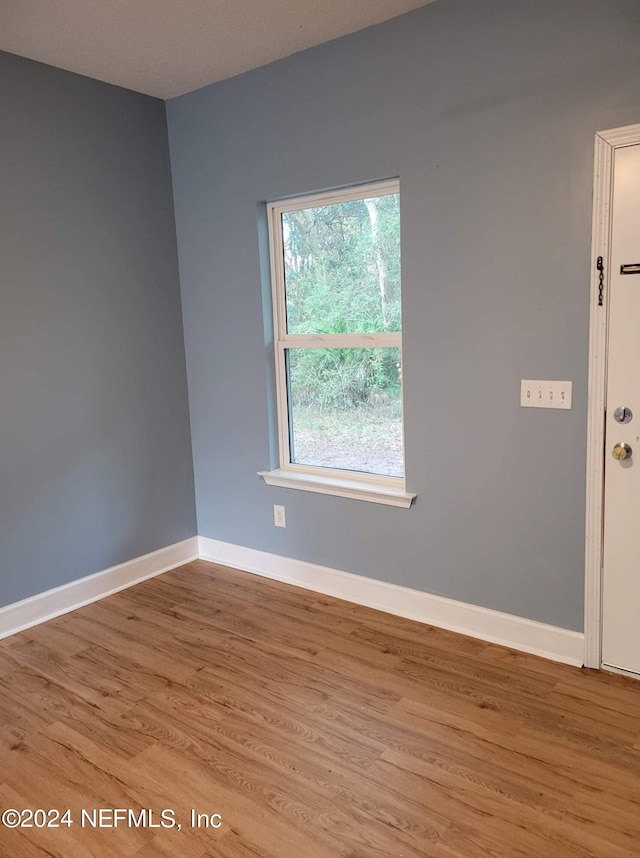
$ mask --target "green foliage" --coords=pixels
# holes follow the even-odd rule
[[[399,195],[388,195],[365,201],[361,200],[285,213],[283,219],[285,279],[288,329],[290,333],[306,333],[400,331],[400,230]]]
[[[395,348],[341,348],[337,349],[297,349],[289,351],[290,393],[294,404],[314,407],[321,410],[346,410],[357,406],[383,404],[400,398],[399,350]]]
[[[399,331],[401,327],[399,198],[397,194],[284,213],[283,228],[287,320],[289,333],[355,333]],[[294,403],[325,409],[348,409],[380,397],[385,401],[399,397],[400,386],[398,349],[295,349],[290,353],[291,393]]]

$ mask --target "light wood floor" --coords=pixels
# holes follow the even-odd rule
[[[71,808],[71,828],[0,830],[1,858],[129,858],[383,858],[628,858],[640,855],[640,682],[567,667],[203,562],[196,562],[0,643],[0,808]],[[151,808],[156,825],[162,809],[173,809],[183,830],[80,827],[81,808]],[[223,817],[221,829],[190,829],[190,809]]]

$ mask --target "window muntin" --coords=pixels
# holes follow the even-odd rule
[[[293,471],[342,476],[404,487],[404,461],[402,417],[399,182],[392,181],[268,204],[273,283],[280,460],[280,468]]]

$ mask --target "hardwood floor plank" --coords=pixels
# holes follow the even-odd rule
[[[18,663],[10,657],[10,651],[7,649],[4,654],[0,649],[0,679],[5,676],[15,671]]]
[[[626,838],[626,846],[619,846],[602,831],[595,830],[585,824],[585,818],[579,815],[577,805],[573,813],[556,806],[534,807],[524,796],[505,791],[496,783],[481,782],[441,760],[434,762],[394,751],[384,753],[382,760],[421,778],[428,785],[438,785],[441,801],[443,793],[460,808],[457,818],[464,817],[464,809],[473,811],[488,818],[499,821],[498,829],[503,826],[511,832],[509,838],[511,849],[514,844],[537,844],[529,854],[554,858],[559,854],[573,858],[593,858],[606,855],[612,858],[632,858],[637,855],[637,842],[632,838]],[[474,832],[479,846],[491,831],[492,826],[467,826],[467,830]],[[460,824],[455,822],[449,832],[450,837]],[[526,832],[527,837],[516,835],[516,831]],[[443,840],[448,841],[445,833]]]
[[[357,858],[638,858],[640,838],[640,684],[623,677],[579,670],[214,564],[198,561],[0,642],[0,807],[96,809],[173,810],[182,830],[142,827],[0,830],[0,858]],[[220,830],[190,827],[191,810],[222,815]]]
[[[155,696],[156,709],[151,715],[148,708],[143,716],[139,706],[131,717],[146,717],[146,729],[158,735],[162,724],[171,723],[175,725],[172,747],[198,760],[212,757],[218,761],[222,756],[248,761],[251,774],[260,770],[274,782],[284,778],[284,782],[298,783],[300,794],[317,794],[316,801],[331,801],[342,808],[348,807],[355,817],[393,825],[402,840],[406,833],[433,841],[448,825],[448,820],[439,820],[437,824],[426,825],[423,808],[408,797],[398,795],[386,784],[363,781],[354,790],[352,768],[333,754],[327,753],[323,744],[302,747],[290,741],[288,735],[274,729],[272,724],[267,725],[238,719],[235,714],[203,707],[197,712],[166,708]]]
[[[275,689],[273,698],[268,689],[260,689],[256,692],[232,685],[225,680],[221,686],[218,678],[204,670],[193,684],[194,688],[235,716],[253,723],[266,724],[275,732],[284,734],[290,742],[307,746],[326,748],[340,760],[347,760],[355,769],[366,769],[384,750],[384,744],[364,735],[356,735],[352,728],[344,729],[337,725],[313,717],[308,703],[296,702],[297,688],[292,689],[291,696],[286,696],[286,689]]]
[[[122,716],[131,706],[111,696],[102,696],[90,703],[83,698],[72,692],[68,688],[29,669],[23,669],[12,674],[9,680],[12,693],[18,692],[22,705],[28,705],[30,717],[39,716],[43,723],[53,723],[61,720],[98,744],[111,753],[118,753],[127,758],[138,753],[149,745],[149,740],[126,731]]]

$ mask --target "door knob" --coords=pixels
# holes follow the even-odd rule
[[[630,458],[632,454],[632,448],[627,444],[622,442],[615,445],[612,450],[612,454],[613,458],[619,461],[625,460]]]

